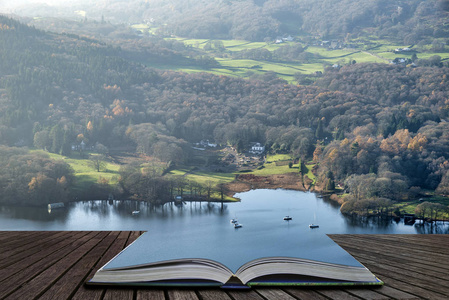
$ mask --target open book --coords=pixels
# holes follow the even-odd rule
[[[145,233],[108,263],[100,269],[87,284],[171,286],[217,286],[235,288],[269,285],[289,286],[302,285],[382,285],[382,281],[376,278],[371,272],[324,234],[317,246],[301,244],[300,239],[282,246],[276,241],[267,241],[267,246],[255,249],[250,241],[240,246],[226,245],[218,239],[212,245],[206,237],[189,243],[183,243],[177,240],[152,241],[150,233]],[[280,255],[272,256],[273,250]]]

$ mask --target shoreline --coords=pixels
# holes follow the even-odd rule
[[[295,173],[289,173],[285,174],[262,176],[258,176],[251,174],[242,174],[236,175],[235,180],[226,184],[227,192],[226,194],[232,198],[234,194],[249,191],[255,189],[285,189],[303,191],[311,191],[319,193],[319,191],[317,191],[310,185],[305,186],[302,181],[300,177]]]

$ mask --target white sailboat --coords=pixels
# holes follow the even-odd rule
[[[140,212],[140,210],[138,210],[137,205],[137,201],[136,203],[136,209],[132,211],[132,215],[138,215]]]
[[[313,229],[315,228],[319,228],[319,225],[317,224],[315,224],[316,220],[316,215],[314,212],[314,223],[311,224],[309,224],[309,228]]]

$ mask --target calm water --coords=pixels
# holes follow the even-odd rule
[[[255,190],[235,195],[242,200],[238,203],[225,204],[222,210],[220,204],[192,203],[187,203],[180,207],[173,205],[166,205],[162,207],[154,207],[146,204],[133,201],[91,201],[71,203],[64,208],[53,210],[50,214],[46,208],[0,207],[0,230],[141,230],[149,232],[156,237],[165,238],[170,236],[202,234],[210,234],[226,238],[243,237],[247,234],[258,235],[262,237],[286,234],[298,234],[304,237],[318,235],[336,233],[449,233],[447,223],[436,226],[416,224],[411,226],[405,225],[400,221],[381,222],[376,219],[367,220],[351,219],[340,214],[339,206],[322,198],[313,193],[277,189],[279,190]],[[235,230],[230,223],[231,218],[237,218],[243,227]],[[316,229],[311,229],[307,226],[311,223],[317,223],[320,227]],[[282,219],[289,214],[293,219],[287,222]],[[132,210],[140,209],[140,214],[132,215]]]

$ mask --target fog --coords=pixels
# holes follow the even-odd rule
[[[74,5],[75,3],[79,3],[83,1],[58,0],[4,0],[0,1],[2,11],[4,8],[9,9],[15,9],[25,7],[29,5],[44,4],[50,6],[61,6]]]
[[[89,5],[89,2],[92,6],[93,1],[80,0],[76,1],[66,0],[0,0],[0,13],[7,13],[16,14],[24,16],[31,16],[37,12],[42,13],[42,10],[48,9],[48,13],[49,15],[57,13],[60,10],[70,10],[73,8],[80,9],[80,7]]]

